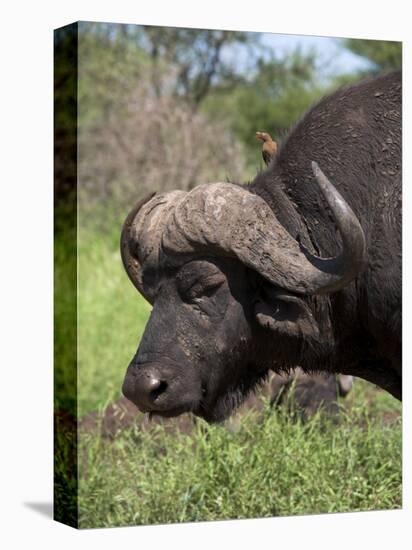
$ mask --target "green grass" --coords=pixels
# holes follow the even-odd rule
[[[319,414],[305,424],[294,422],[284,413],[274,413],[267,405],[260,421],[251,412],[244,417],[239,430],[234,434],[224,426],[208,426],[202,421],[197,421],[192,434],[166,431],[163,425],[146,432],[137,425],[110,441],[88,434],[82,435],[80,459],[82,466],[80,481],[80,527],[89,527],[180,522],[369,510],[401,508],[401,427],[399,418],[386,425],[381,414],[372,418],[362,400],[361,391],[349,414],[343,414],[338,425]]]
[[[76,264],[75,231],[67,229],[56,232],[54,247],[54,321],[55,325],[54,338],[54,373],[55,407],[64,409],[74,413],[76,409]]]
[[[129,280],[122,266],[118,242],[121,229],[116,227],[113,234],[103,235],[93,232],[81,232],[79,241],[78,312],[78,401],[79,415],[101,408],[106,404],[120,396],[120,390],[127,366],[135,353],[149,315],[151,307],[140,295]]]
[[[305,425],[266,408],[260,420],[250,412],[235,433],[224,426],[209,426],[197,420],[193,433],[189,435],[159,426],[144,432],[140,422],[118,434],[114,440],[103,439],[99,434],[81,431],[79,441],[79,523],[81,527],[91,527],[274,516],[362,510],[391,509],[401,507],[401,405],[389,395],[362,381],[356,381],[355,388],[344,402],[346,411],[336,425],[320,414]],[[115,227],[112,234],[83,230],[80,235],[78,291],[78,379],[79,415],[104,408],[106,404],[118,397],[126,368],[136,349],[151,308],[136,292],[123,271],[118,250],[119,227]],[[73,355],[66,350],[65,331],[56,335],[62,365],[67,357],[67,369],[73,369]],[[64,321],[69,306],[64,296],[56,302],[56,316]],[[59,384],[72,383],[72,378],[59,374]],[[61,253],[60,272],[64,274],[64,253],[58,248]]]

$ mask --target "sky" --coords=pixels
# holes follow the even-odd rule
[[[260,42],[270,54],[272,51],[277,57],[281,59],[285,57],[290,53],[299,48],[302,54],[309,53],[314,50],[316,53],[316,63],[319,77],[323,78],[327,81],[330,77],[333,77],[370,68],[370,62],[342,47],[341,38],[301,35],[266,33],[260,33]],[[253,70],[254,62],[250,63],[249,52],[248,47],[243,45],[229,45],[221,54],[230,62],[243,72]]]
[[[319,69],[319,74],[326,77],[353,72],[364,69],[369,68],[370,64],[363,58],[347,50],[341,46],[341,38],[303,35],[268,33],[258,33],[260,36],[260,43],[273,51],[281,58],[299,47],[302,53],[309,52],[314,49],[317,54],[317,65]],[[235,46],[229,45],[222,54],[227,59],[239,67],[247,71],[250,66],[248,62],[248,50],[242,46]],[[110,27],[111,23],[99,23],[106,27]],[[117,30],[119,25],[117,23],[112,25]],[[202,32],[203,28],[198,31]]]
[[[368,67],[368,62],[362,58],[344,49],[339,45],[340,39],[338,38],[297,35],[289,35],[269,33],[262,34],[262,42],[275,51],[279,53],[284,53],[292,51],[297,47],[301,47],[303,52],[309,51],[311,48],[315,48],[319,55],[320,61],[330,73],[338,74],[345,72],[350,72]]]

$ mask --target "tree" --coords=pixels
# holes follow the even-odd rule
[[[210,116],[226,122],[234,132],[248,148],[250,152],[250,161],[257,160],[255,132],[259,130],[270,133],[275,139],[280,139],[287,130],[321,94],[317,81],[317,75],[316,56],[315,52],[303,53],[299,48],[291,53],[278,58],[275,54],[266,55],[266,59],[259,59],[253,73],[248,79],[238,83],[234,90],[216,87],[205,101],[204,108]]]
[[[343,39],[342,43],[344,47],[359,56],[367,59],[370,63],[370,69],[366,72],[374,74],[402,68],[402,43],[400,42],[372,40],[352,39]]]
[[[81,60],[86,58],[87,49],[99,49],[103,55],[98,61],[99,66],[94,74],[101,80],[105,76],[117,83],[125,79],[119,78],[119,70],[125,70],[127,76],[133,68],[134,73],[145,70],[145,76],[151,84],[152,92],[156,97],[171,96],[182,98],[196,109],[214,87],[219,84],[232,88],[241,76],[241,72],[248,69],[244,62],[241,68],[237,62],[237,54],[240,48],[246,51],[249,65],[253,65],[257,57],[257,47],[260,37],[259,33],[250,33],[233,31],[211,30],[95,23],[81,23],[80,29],[83,48]],[[122,54],[126,63],[122,61]]]
[[[152,76],[153,88],[158,96],[172,92],[174,96],[182,97],[196,108],[205,98],[214,86],[219,85],[232,87],[239,77],[239,67],[234,58],[236,48],[241,47],[247,48],[252,58],[254,58],[255,47],[259,40],[259,34],[233,31],[192,29],[142,26],[138,28],[135,35],[137,42],[150,58],[152,62]],[[173,76],[163,80],[162,87],[162,77],[166,66],[172,67]]]

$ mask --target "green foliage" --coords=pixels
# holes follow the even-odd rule
[[[55,216],[54,267],[54,383],[55,409],[64,409],[74,415],[76,414],[77,370],[77,360],[76,345],[77,341],[76,322],[77,307],[76,300],[77,255],[76,242],[75,217],[72,210],[73,204],[72,199],[69,204],[57,206]]]
[[[78,161],[77,168],[81,222],[88,224],[95,215],[97,205],[103,213],[101,226],[111,227],[111,220],[104,221],[103,205],[109,210],[109,217],[116,208],[118,215],[127,211],[136,200],[154,190],[161,192],[177,188],[187,190],[200,182],[225,180],[229,173],[236,180],[243,171],[244,152],[238,141],[233,139],[227,128],[217,121],[213,123],[201,113],[194,110],[190,97],[184,99],[173,92],[176,76],[174,63],[169,54],[154,62],[150,56],[147,44],[140,41],[150,30],[142,27],[134,27],[123,34],[124,26],[83,23],[79,24],[79,56]],[[199,49],[204,48],[211,35],[190,31],[187,36],[182,30],[181,39],[186,38],[179,47],[179,60],[183,55],[183,51],[189,35]],[[167,29],[151,28],[150,34],[159,35],[157,46],[160,52],[166,51],[165,44],[172,29]],[[153,70],[162,86],[162,94],[157,94],[153,87]],[[194,52],[187,46],[187,56]],[[224,34],[222,40],[233,40]]]
[[[253,33],[97,23],[79,23],[79,126],[81,134],[91,144],[85,155],[86,146],[83,139],[81,151],[86,166],[89,158],[98,160],[103,168],[93,167],[91,171],[102,194],[111,185],[107,183],[119,180],[121,188],[128,189],[131,177],[138,179],[148,168],[140,160],[139,145],[145,143],[148,151],[152,151],[158,140],[158,133],[138,135],[142,125],[136,116],[136,105],[143,111],[147,108],[147,100],[154,102],[153,113],[158,113],[160,122],[166,119],[161,104],[156,104],[156,100],[173,100],[169,107],[175,112],[179,110],[179,105],[194,112],[199,110],[207,116],[202,124],[207,125],[210,119],[224,125],[246,149],[246,162],[249,166],[248,177],[260,166],[259,148],[254,136],[257,130],[267,131],[279,142],[294,122],[301,117],[311,104],[332,89],[362,77],[364,73],[328,75],[322,71],[317,50],[304,52],[300,49],[286,53],[274,52],[262,39],[261,33]],[[368,59],[371,63],[369,73],[374,73],[401,66],[401,44],[395,42],[343,39],[340,46]],[[176,145],[189,156],[201,146],[196,142],[191,149],[187,145],[194,139],[184,134],[184,129],[166,130],[167,142],[176,141]],[[158,158],[164,162],[174,158],[174,154],[168,154],[161,139]],[[214,132],[217,150],[222,147],[217,138],[225,133],[216,128]],[[131,130],[130,121],[134,121],[135,135]],[[164,187],[164,176],[157,186]],[[138,95],[144,89],[145,99]],[[117,165],[121,160],[123,171]],[[167,166],[166,172],[174,172]]]
[[[145,79],[149,88],[149,94],[156,97],[165,96],[179,97],[194,107],[200,104],[217,82],[223,85],[233,87],[239,76],[240,69],[224,52],[235,52],[238,47],[252,48],[258,42],[259,34],[231,31],[187,29],[182,28],[112,24],[81,22],[79,26],[79,70],[83,79],[79,89],[80,104],[88,101],[88,89],[99,91],[97,102],[90,102],[91,112],[84,114],[92,120],[97,120],[99,115],[108,116],[112,107],[119,109],[122,98],[127,97],[141,79]]]
[[[75,119],[77,107],[76,102],[77,70],[78,25],[75,23],[54,31],[54,53],[55,57],[54,72],[54,99],[55,103],[54,116],[55,129],[73,128],[73,120]]]
[[[209,426],[199,420],[190,436],[158,426],[144,433],[137,425],[110,442],[89,434],[81,434],[80,502],[80,526],[85,528],[109,526],[197,521],[400,508],[401,504],[401,424],[395,419],[390,424],[382,425],[382,417],[370,415],[362,400],[362,382],[355,389],[358,395],[350,413],[343,415],[338,426],[319,414],[307,423],[293,422],[284,412],[274,413],[266,403],[264,416],[258,421],[253,413],[244,417],[240,429],[234,434],[222,426]]]
[[[249,160],[256,158],[255,130],[263,130],[273,134],[279,140],[293,122],[302,115],[312,102],[330,88],[330,80],[336,84],[347,83],[362,76],[358,74],[336,75],[332,78],[322,77],[318,64],[319,56],[315,50],[304,53],[299,49],[288,53],[274,53],[267,45],[263,45],[261,33],[253,33],[97,23],[79,23],[79,123],[83,130],[102,128],[114,115],[120,120],[128,115],[128,102],[135,89],[144,81],[149,97],[177,97],[194,109],[199,108],[215,120],[225,121],[235,134],[249,148]],[[370,61],[370,74],[401,67],[401,42],[348,39],[342,39],[341,46]]]
[[[259,40],[259,33],[252,33],[233,31],[142,26],[135,30],[135,35],[137,42],[150,58],[152,67],[151,78],[154,90],[157,96],[163,95],[165,91],[180,97],[194,106],[198,106],[218,82],[220,86],[232,88],[241,74],[239,66],[231,61],[229,53],[233,55],[240,46],[248,47],[249,52],[253,51]],[[174,76],[165,86],[161,81],[159,68],[166,65],[173,67]]]
[[[285,58],[272,58],[268,60],[260,59],[257,63],[254,73],[248,80],[238,84],[233,91],[219,88],[207,98],[203,107],[210,117],[225,120],[234,133],[248,148],[250,161],[258,158],[258,148],[255,137],[255,131],[264,131],[270,133],[275,140],[280,140],[292,124],[301,117],[310,105],[322,94],[322,90],[316,83],[316,57],[314,53],[302,54],[299,49]]]
[[[75,417],[61,409],[55,411],[54,420],[54,520],[70,525],[74,527],[78,527],[78,456],[77,425]]]
[[[77,265],[76,204],[75,197],[66,194],[66,201],[59,201],[55,210],[54,271],[54,504],[54,515],[55,519],[73,526],[77,526],[77,399]]]
[[[342,86],[349,85],[364,78],[393,70],[402,69],[402,42],[396,42],[372,40],[350,39],[341,39],[341,45],[353,53],[362,57],[369,61],[369,67],[363,70],[335,75],[325,90],[325,93],[329,93]]]
[[[64,202],[70,203],[76,187],[77,163],[77,84],[78,80],[77,65],[78,41],[78,25],[75,23],[57,30],[54,34],[54,204],[61,207]]]
[[[356,54],[369,60],[371,64],[371,68],[369,72],[374,73],[378,73],[402,68],[402,43],[398,42],[373,40],[349,39],[342,39],[343,46]]]
[[[147,79],[149,74],[149,61],[143,51],[132,41],[114,38],[111,26],[98,23],[87,23],[79,22],[78,71],[79,76],[78,88],[79,127],[82,132],[92,129],[99,131],[110,119],[114,113],[119,116],[127,114],[126,104],[130,95],[141,79]]]

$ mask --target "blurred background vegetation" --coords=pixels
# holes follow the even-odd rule
[[[120,261],[119,239],[122,222],[133,204],[149,190],[189,189],[200,183],[229,180],[235,182],[249,182],[263,165],[255,131],[268,131],[278,142],[312,103],[331,90],[370,75],[401,67],[401,43],[392,42],[143,26],[83,22],[78,24],[78,70],[72,39],[64,32],[57,34],[57,47],[61,53],[55,67],[56,131],[55,317],[56,321],[55,351],[59,366],[55,371],[56,407],[72,412],[76,407],[79,417],[104,407],[119,396],[125,369],[136,349],[151,308],[129,282]],[[359,427],[338,434],[314,422],[313,449],[299,443],[289,448],[285,437],[277,455],[271,441],[252,435],[250,425],[237,443],[212,427],[206,436],[199,432],[197,442],[208,458],[189,469],[206,476],[204,486],[196,488],[189,479],[182,479],[181,462],[189,460],[187,443],[178,438],[166,440],[170,452],[163,455],[156,437],[152,448],[149,440],[131,430],[113,446],[92,435],[84,436],[80,478],[82,524],[88,526],[201,519],[395,507],[400,505],[400,404],[364,382],[354,388],[354,409],[362,408],[361,421],[356,414],[347,421]],[[278,455],[286,484],[289,478],[290,485],[274,504],[270,479],[261,476],[259,503],[249,502],[252,488],[245,485],[243,493],[231,503],[226,490],[259,462],[261,470],[274,471]],[[295,452],[293,463],[298,463],[301,449],[301,464],[311,458],[318,464],[303,486],[306,497],[292,495],[299,476],[282,458],[285,452]],[[75,251],[73,178],[76,170],[73,81],[78,77],[77,89],[77,228],[77,281],[73,264]],[[147,468],[160,453],[162,457],[156,477],[170,488],[161,504],[153,480],[147,477]],[[268,420],[270,428],[279,438],[282,432],[303,442],[303,428],[285,428],[282,420]],[[381,415],[388,413],[396,425],[392,436],[381,429],[381,418],[371,404],[376,400]],[[377,486],[367,465],[372,451],[385,479]],[[144,441],[146,451],[140,451],[143,468],[135,466],[136,440]],[[325,467],[331,476],[322,491],[314,491]],[[358,491],[345,483],[345,474],[356,472]],[[146,515],[134,508],[144,501],[150,504]],[[220,448],[232,453],[225,463],[219,459]],[[335,442],[340,452],[321,454]],[[344,460],[335,458],[347,448],[353,449]],[[257,458],[244,451],[250,444],[255,449]],[[76,314],[77,318],[77,358],[74,352]],[[176,504],[175,495],[178,490],[182,501]],[[73,375],[77,359],[77,380]],[[77,310],[73,301],[77,292]]]
[[[269,34],[95,23],[79,23],[79,83],[78,88],[79,170],[80,205],[82,209],[104,204],[103,225],[111,225],[107,214],[122,217],[131,203],[148,190],[188,189],[200,183],[220,180],[243,181],[252,179],[261,165],[255,134],[256,129],[268,132],[277,140],[281,140],[289,128],[313,102],[336,87],[369,75],[401,67],[401,44],[394,42],[285,36]],[[85,214],[80,224],[90,221]]]

